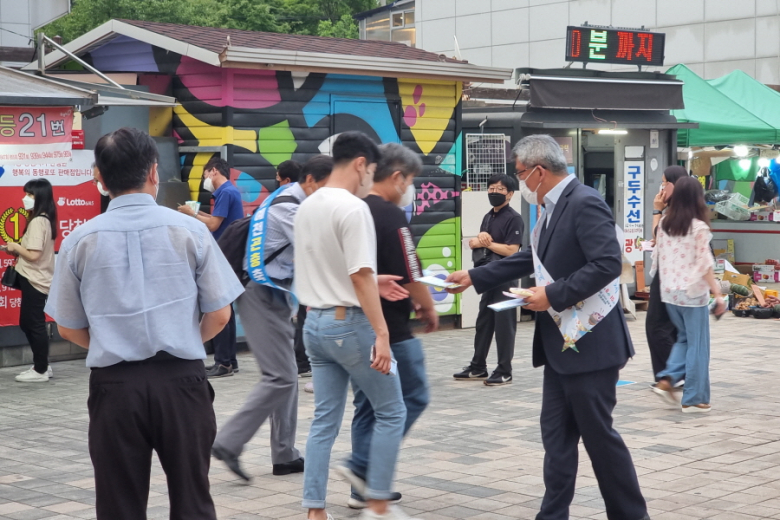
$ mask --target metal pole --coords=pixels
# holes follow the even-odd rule
[[[57,49],[64,53],[92,72],[116,87],[126,90],[123,86],[117,83],[113,80],[75,55],[54,41],[49,38],[42,32],[38,33],[39,41],[42,40],[49,43]],[[45,68],[42,52],[43,46],[41,42],[39,49],[39,69],[43,75]]]
[[[45,53],[45,44],[44,40],[45,36],[42,31],[37,34],[37,53],[38,69],[40,74],[43,75],[45,71],[44,59]]]

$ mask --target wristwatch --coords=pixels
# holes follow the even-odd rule
[[[654,209],[652,213],[652,215],[661,215],[662,213],[662,211]]]

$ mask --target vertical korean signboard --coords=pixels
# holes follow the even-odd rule
[[[623,225],[624,242],[623,253],[633,266],[637,260],[643,260],[643,254],[639,246],[643,238],[644,232],[644,188],[645,166],[644,161],[625,161],[623,207],[624,220]]]

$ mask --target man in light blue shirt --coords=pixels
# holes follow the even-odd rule
[[[279,475],[302,472],[304,468],[304,460],[295,446],[298,400],[297,367],[293,343],[294,329],[291,318],[296,307],[288,291],[250,281],[245,292],[238,300],[238,311],[245,328],[248,346],[256,358],[262,374],[261,379],[251,391],[242,407],[220,430],[215,440],[212,452],[217,459],[221,460],[239,477],[249,481],[249,476],[241,468],[239,458],[244,448],[266,420],[270,419],[272,467],[272,474]],[[294,275],[294,220],[301,202],[326,182],[333,168],[333,160],[326,156],[316,156],[305,163],[299,182],[291,184],[275,198],[268,208],[265,230],[265,273],[279,287],[291,288]]]
[[[215,508],[209,492],[210,450],[216,431],[212,389],[205,376],[203,343],[219,332],[230,319],[230,305],[244,290],[204,224],[154,203],[159,184],[156,143],[146,134],[135,129],[123,128],[100,138],[95,148],[98,181],[111,193],[108,211],[74,230],[62,243],[46,310],[56,321],[62,337],[89,350],[86,364],[91,368],[89,401],[89,448],[95,472],[97,520],[133,520],[146,517],[152,450],[157,452],[168,481],[172,520],[216,520]]]

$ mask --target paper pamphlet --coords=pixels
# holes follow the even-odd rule
[[[455,283],[445,282],[443,279],[432,275],[428,275],[420,278],[415,279],[415,281],[427,285],[442,289],[453,289],[461,286]]]

